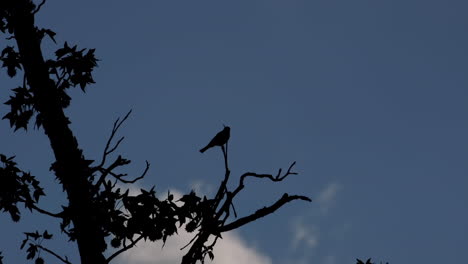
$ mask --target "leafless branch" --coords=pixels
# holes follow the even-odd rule
[[[33,12],[33,16],[34,15],[41,9],[41,7],[45,4],[46,0],[42,0],[42,1]]]
[[[61,213],[52,213],[43,209],[40,208],[35,205],[32,205],[32,208],[38,212],[46,215],[58,218],[62,218],[63,214]]]
[[[297,163],[294,161],[289,167],[287,171],[287,172],[282,175],[282,169],[279,169],[279,170],[276,176],[274,176],[270,174],[259,174],[251,172],[244,173],[240,178],[238,187],[234,190],[233,195],[234,196],[236,196],[244,187],[244,180],[248,177],[262,178],[266,178],[274,182],[278,182],[281,181],[290,175],[297,175],[297,173],[295,172],[291,172],[292,168]]]
[[[111,147],[111,144],[116,134],[120,127],[128,118],[132,111],[131,109],[125,116],[121,121],[119,117],[115,122],[114,122],[110,137],[109,138],[104,149],[104,150],[101,163],[96,167],[98,168],[102,167],[105,163],[107,156],[116,150],[121,142],[123,141],[124,137],[121,137],[114,146]]]
[[[122,182],[123,183],[134,183],[139,180],[143,178],[144,178],[148,171],[150,166],[150,164],[147,160],[146,162],[146,166],[142,174],[138,177],[132,180],[126,180],[121,177],[126,176],[126,174],[116,174],[112,172],[109,172],[109,174],[116,178],[118,180]]]
[[[39,248],[43,250],[52,255],[64,263],[68,264],[72,264],[68,259],[67,257],[64,258],[57,254],[51,250],[47,248],[40,245],[35,245]]]
[[[100,186],[104,181],[106,176],[113,173],[112,171],[116,168],[120,166],[126,165],[130,163],[130,161],[125,159],[124,159],[119,155],[115,161],[107,168],[102,168],[102,166],[101,165],[96,168],[102,173],[99,179],[96,184],[96,186]]]
[[[294,200],[302,200],[311,202],[312,200],[306,196],[294,195],[289,196],[286,192],[279,200],[272,205],[258,210],[254,213],[248,216],[239,219],[233,222],[223,226],[218,229],[219,232],[224,232],[232,230],[240,227],[251,222],[270,214],[274,212],[285,204]]]
[[[223,199],[227,191],[227,187],[226,187],[229,180],[230,174],[230,172],[228,164],[228,151],[227,153],[228,147],[228,143],[227,141],[226,146],[222,146],[223,155],[224,159],[225,171],[225,175],[223,180],[219,187],[216,195],[214,199],[214,203],[213,207],[215,210]]]
[[[199,234],[198,234],[194,236],[186,245],[179,249],[182,250],[183,250],[194,242],[199,236]]]
[[[125,246],[121,249],[112,254],[109,258],[106,259],[106,263],[111,263],[109,262],[120,254],[131,248],[137,244],[142,238],[143,240],[143,235],[139,235],[141,236],[139,237],[131,243],[130,244]]]
[[[33,204],[27,206],[31,206],[31,208],[42,214],[57,218],[62,218],[63,212],[59,213],[52,213],[46,210],[42,209],[37,206]],[[25,200],[21,199],[20,201],[24,203],[25,203]]]
[[[289,167],[286,173],[282,174],[282,169],[279,169],[277,174],[278,175],[274,176],[270,174],[259,174],[251,172],[244,173],[240,178],[239,183],[237,187],[233,192],[229,194],[221,207],[216,214],[216,218],[219,219],[220,216],[224,213],[228,212],[231,205],[233,206],[232,201],[241,190],[245,187],[244,182],[244,181],[247,177],[264,178],[268,179],[274,182],[278,182],[284,180],[287,176],[292,175],[297,175],[297,173],[291,171],[296,162],[293,162]]]

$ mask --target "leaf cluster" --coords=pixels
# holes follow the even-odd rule
[[[12,78],[16,75],[17,71],[17,69],[21,69],[20,58],[19,53],[15,51],[14,47],[10,46],[6,46],[8,47],[4,48],[0,56],[0,60],[3,62],[2,66],[3,68],[7,68],[7,72],[8,76]]]
[[[37,202],[39,201],[40,197],[45,195],[43,189],[39,185],[39,181],[29,173],[21,170],[17,167],[15,162],[13,161],[14,157],[7,158],[4,154],[0,154],[0,209],[10,214],[12,220],[16,222],[20,220],[20,213],[18,207],[18,203],[23,203],[26,208],[32,210]]]
[[[79,86],[83,93],[88,85],[95,83],[92,74],[93,69],[97,66],[97,60],[95,56],[95,49],[78,49],[77,46],[69,46],[66,41],[62,47],[55,51],[55,59],[50,59],[44,62],[44,66],[49,74],[49,78],[53,83],[60,101],[61,108],[67,108],[70,104],[71,98],[67,93],[68,89]],[[38,129],[43,123],[41,114],[37,110],[34,94],[28,84],[28,76],[25,74],[22,86],[12,89],[14,93],[5,104],[10,106],[10,111],[2,118],[10,120],[10,126],[15,128],[15,130],[22,128],[26,130],[30,119],[36,114],[36,120],[35,124]],[[22,69],[20,56],[13,46],[6,46],[0,54],[0,61],[2,61],[2,67],[7,69],[8,76],[12,78],[17,74],[17,71]],[[55,33],[49,29],[41,29],[35,28],[39,42],[47,35],[55,42]]]

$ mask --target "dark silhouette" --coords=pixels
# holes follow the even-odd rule
[[[66,192],[66,200],[62,202],[62,211],[55,213],[40,208],[39,198],[45,195],[38,179],[25,170],[19,169],[13,158],[0,153],[0,211],[8,212],[14,222],[21,220],[19,204],[36,213],[44,214],[60,222],[60,230],[72,241],[76,241],[82,264],[107,264],[120,254],[132,248],[141,240],[154,242],[160,240],[164,243],[169,236],[175,235],[182,226],[189,232],[196,232],[195,238],[186,245],[191,247],[182,260],[183,264],[203,263],[206,257],[213,259],[213,248],[223,232],[233,230],[273,213],[287,203],[297,200],[312,201],[306,196],[284,194],[275,202],[245,216],[237,217],[233,199],[245,188],[245,178],[252,177],[274,182],[281,182],[289,176],[298,173],[292,171],[294,161],[285,173],[280,169],[276,175],[247,172],[234,179],[239,181],[237,187],[231,190],[228,183],[230,176],[227,146],[231,130],[227,126],[211,140],[201,152],[215,146],[222,146],[224,161],[224,174],[214,197],[200,197],[194,192],[184,195],[177,204],[171,193],[162,201],[157,196],[154,187],[148,190],[142,189],[140,195],[130,195],[128,191],[116,184],[132,184],[144,178],[151,164],[147,163],[140,175],[133,178],[118,171],[131,161],[115,153],[124,138],[115,139],[119,128],[128,119],[130,112],[123,118],[115,121],[101,157],[96,160],[86,159],[70,126],[71,122],[64,111],[70,104],[72,98],[68,95],[69,89],[78,88],[84,91],[93,81],[92,73],[97,64],[93,49],[84,49],[64,43],[55,52],[54,56],[46,59],[41,49],[41,41],[47,37],[55,42],[55,33],[51,30],[38,27],[35,23],[35,15],[47,1],[35,5],[32,0],[0,0],[0,30],[6,39],[16,41],[16,47],[6,46],[0,54],[0,60],[11,78],[22,72],[20,87],[12,89],[12,94],[6,104],[10,106],[10,111],[2,118],[8,120],[14,130],[30,128],[29,120],[33,120],[36,128],[43,131],[50,143],[55,159],[50,168],[61,186],[54,186]],[[27,257],[39,264],[44,263],[43,256],[48,256],[67,264],[72,263],[67,258],[43,245],[54,236],[46,230],[42,232],[25,232],[26,237],[20,248],[26,247]]]
[[[228,141],[230,137],[230,127],[226,126],[224,126],[224,129],[216,134],[211,140],[204,148],[200,149],[200,152],[203,153],[210,148],[217,146],[221,146],[225,145]]]
[[[365,261],[367,262],[365,262],[360,259],[356,259],[357,263],[358,264],[376,264],[373,262],[371,262],[371,258],[369,258]],[[386,264],[389,264],[389,262],[386,262]],[[382,262],[379,263],[382,264]]]

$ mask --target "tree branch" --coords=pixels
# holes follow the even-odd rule
[[[63,214],[63,212],[59,213],[52,213],[43,209],[40,208],[35,205],[32,205],[33,210],[34,209],[38,212],[49,216],[58,218],[62,218]]]
[[[228,151],[227,153],[229,140],[225,145],[227,146],[221,146],[223,154],[225,169],[225,174],[224,178],[219,187],[216,195],[215,195],[213,207],[215,211],[221,202],[225,195],[227,191],[227,187],[226,187],[229,180],[230,175],[230,171],[228,165]]]
[[[42,1],[36,8],[33,12],[32,14],[35,15],[41,8],[44,4],[45,4],[46,0],[42,0]]]
[[[232,230],[240,227],[251,222],[270,214],[274,212],[278,209],[285,204],[294,200],[302,200],[311,202],[312,200],[306,196],[294,195],[289,196],[286,192],[279,200],[272,205],[258,210],[254,213],[248,216],[239,219],[233,222],[218,228],[218,232],[224,232]]]
[[[116,134],[120,127],[128,118],[132,111],[131,109],[124,117],[121,121],[120,118],[117,118],[113,125],[113,126],[110,137],[109,138],[104,149],[101,163],[97,166],[97,168],[101,168],[105,163],[107,156],[116,150],[122,141],[123,141],[124,137],[121,137],[113,147],[111,147],[111,144]]]
[[[142,174],[138,177],[132,180],[126,180],[121,178],[124,176],[126,176],[126,174],[116,174],[112,172],[110,172],[110,176],[111,175],[123,183],[125,183],[129,184],[134,183],[139,180],[143,178],[144,178],[148,171],[150,166],[150,164],[147,160],[145,169]]]
[[[50,217],[62,218],[63,214],[63,212],[57,213],[52,213],[43,209],[42,209],[37,206],[33,204],[28,204],[26,207],[26,201],[24,199],[20,199],[21,202],[25,203],[26,208],[30,209],[31,208],[35,210],[40,213],[44,214],[45,215],[52,216]]]
[[[121,177],[127,176],[127,174],[117,174],[112,171],[113,170],[118,167],[121,166],[129,164],[130,162],[129,160],[123,159],[119,154],[119,156],[108,168],[104,169],[105,168],[101,168],[98,170],[102,173],[99,179],[96,183],[95,185],[98,186],[104,182],[107,175],[111,175],[112,176],[123,183],[134,183],[141,179],[145,177],[150,167],[150,163],[146,160],[146,166],[142,174],[138,177],[132,180],[126,180]]]
[[[68,259],[67,257],[63,258],[51,250],[47,248],[40,245],[35,245],[39,248],[47,252],[63,262],[67,264],[72,264]]]
[[[297,173],[291,171],[296,162],[294,161],[289,167],[287,171],[287,172],[282,175],[282,169],[280,168],[276,176],[274,176],[270,174],[259,174],[251,172],[244,173],[240,178],[238,187],[231,193],[230,192],[223,204],[219,210],[216,214],[216,218],[219,219],[220,216],[228,211],[229,211],[229,207],[232,205],[233,209],[232,201],[239,192],[245,187],[244,182],[244,181],[247,177],[266,178],[274,182],[279,182],[285,179],[287,176],[292,175],[297,175]],[[222,183],[225,184],[225,182]]]
[[[105,178],[108,174],[112,174],[112,170],[120,166],[122,166],[130,163],[130,161],[125,159],[124,159],[119,155],[115,161],[107,168],[102,168],[102,166],[100,164],[97,168],[101,174],[100,178],[99,179],[96,183],[95,186],[99,186],[104,182]]]
[[[297,163],[294,161],[289,167],[287,171],[287,172],[282,175],[281,176],[282,170],[280,167],[276,176],[274,176],[270,174],[259,174],[251,172],[244,173],[240,178],[238,187],[237,187],[233,193],[233,196],[237,195],[238,192],[244,188],[244,181],[247,177],[266,178],[274,182],[278,182],[284,180],[287,176],[292,175],[297,175],[297,173],[291,171],[294,166]]]

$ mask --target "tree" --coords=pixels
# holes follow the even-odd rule
[[[84,93],[89,85],[94,83],[92,73],[97,64],[94,49],[81,49],[66,42],[55,51],[55,58],[45,59],[41,49],[41,41],[47,37],[55,41],[55,33],[49,29],[40,28],[35,25],[35,15],[46,2],[35,5],[32,0],[0,0],[0,30],[12,44],[5,47],[0,58],[10,78],[22,74],[22,83],[12,90],[13,94],[6,103],[11,109],[4,117],[14,130],[31,128],[30,121],[34,120],[34,127],[43,131],[48,138],[55,157],[51,168],[67,196],[68,203],[63,205],[61,212],[55,213],[42,209],[39,205],[40,197],[46,195],[35,177],[20,169],[12,157],[0,154],[0,210],[9,213],[13,221],[19,221],[21,216],[18,206],[22,204],[29,210],[46,215],[60,221],[60,228],[71,240],[77,243],[82,264],[101,264],[108,263],[121,253],[133,247],[142,239],[153,241],[161,240],[165,242],[168,237],[176,234],[179,227],[184,226],[187,231],[195,233],[194,239],[188,243],[190,249],[180,262],[184,264],[203,262],[207,256],[214,259],[213,248],[223,232],[233,230],[272,213],[287,203],[296,200],[312,201],[306,196],[285,194],[274,203],[246,216],[238,217],[234,208],[234,198],[243,190],[246,178],[257,178],[278,182],[293,174],[294,161],[285,172],[280,169],[276,175],[247,172],[241,175],[236,189],[229,190],[227,186],[230,176],[228,157],[228,141],[221,145],[224,159],[224,177],[214,198],[200,197],[194,192],[185,195],[177,202],[171,193],[165,200],[157,199],[154,187],[137,195],[130,195],[128,190],[121,190],[116,183],[131,184],[145,177],[150,167],[148,161],[142,174],[132,179],[116,170],[131,161],[119,155],[110,162],[123,138],[116,139],[118,130],[129,116],[130,112],[121,119],[116,119],[99,163],[85,157],[69,125],[70,121],[63,111],[70,105],[71,99],[67,92],[78,86]],[[42,250],[64,263],[71,263],[66,257],[42,245],[39,241],[51,239],[52,235],[47,231],[39,232],[26,232],[21,248],[27,247],[27,259],[33,259],[39,264],[45,262],[37,253]],[[108,247],[107,239],[115,251],[107,257],[103,253]],[[116,204],[123,204],[123,208],[117,208]],[[208,243],[210,237],[214,237],[213,242]],[[232,212],[236,219],[230,218]]]

